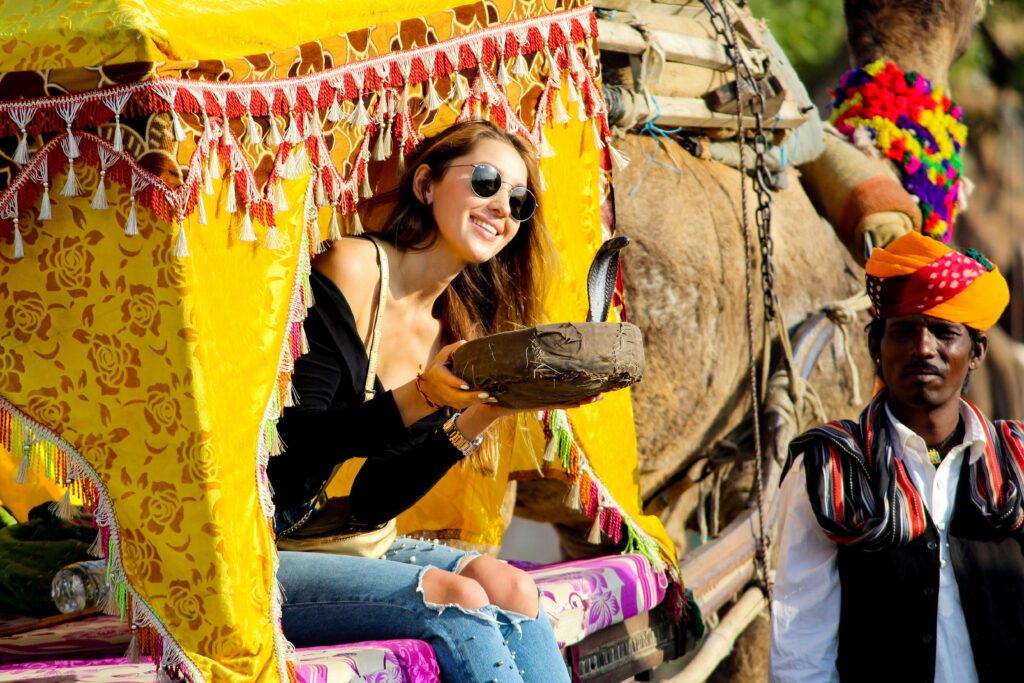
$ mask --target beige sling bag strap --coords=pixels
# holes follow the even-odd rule
[[[348,497],[327,497],[322,490],[321,496],[327,499],[296,529],[288,531],[289,535],[278,539],[278,549],[379,558],[391,547],[397,534],[397,526],[394,518],[379,527],[366,529],[354,524],[350,514]],[[376,238],[368,236],[376,248],[381,271],[380,292],[371,331],[367,376],[364,388],[364,402],[372,399],[375,395],[376,366],[380,340],[380,334],[389,286],[388,260],[383,246]]]
[[[379,295],[371,333],[370,346],[368,352],[368,368],[364,392],[364,402],[372,399],[375,395],[376,366],[380,340],[380,330],[383,319],[389,287],[389,267],[387,255],[380,241],[375,237],[367,236],[376,248],[381,274]]]

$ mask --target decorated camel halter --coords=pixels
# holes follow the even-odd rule
[[[834,94],[831,121],[837,129],[858,147],[873,147],[898,167],[904,188],[917,197],[924,224],[924,233],[946,242],[951,241],[956,213],[966,206],[966,180],[962,175],[961,151],[966,141],[967,127],[961,122],[962,110],[946,96],[941,87],[935,87],[925,78],[914,72],[905,72],[890,61],[879,60],[861,68],[852,70],[843,75]]]

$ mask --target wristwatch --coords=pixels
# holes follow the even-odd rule
[[[459,430],[456,421],[462,412],[455,412],[443,425],[443,431],[453,446],[462,453],[463,457],[470,456],[482,443],[484,438],[483,434],[479,435],[476,439],[470,440]]]

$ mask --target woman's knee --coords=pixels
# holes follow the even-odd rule
[[[479,557],[468,564],[462,571],[462,575],[473,579],[483,587],[491,602],[503,608],[515,611],[532,618],[537,616],[539,608],[539,599],[536,585],[533,579],[527,572],[490,557]]]
[[[421,583],[422,590],[425,601],[432,604],[448,605],[455,604],[467,609],[479,609],[489,604],[488,594],[480,584],[470,577],[457,575],[435,568],[428,568],[423,575]]]

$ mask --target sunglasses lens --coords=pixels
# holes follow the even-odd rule
[[[483,198],[488,198],[493,196],[500,190],[502,182],[500,174],[496,168],[488,164],[478,164],[474,168],[471,180],[472,188],[477,195]]]
[[[530,219],[536,211],[537,205],[536,199],[532,192],[524,187],[517,187],[512,190],[509,197],[510,214],[513,219],[522,222]]]

